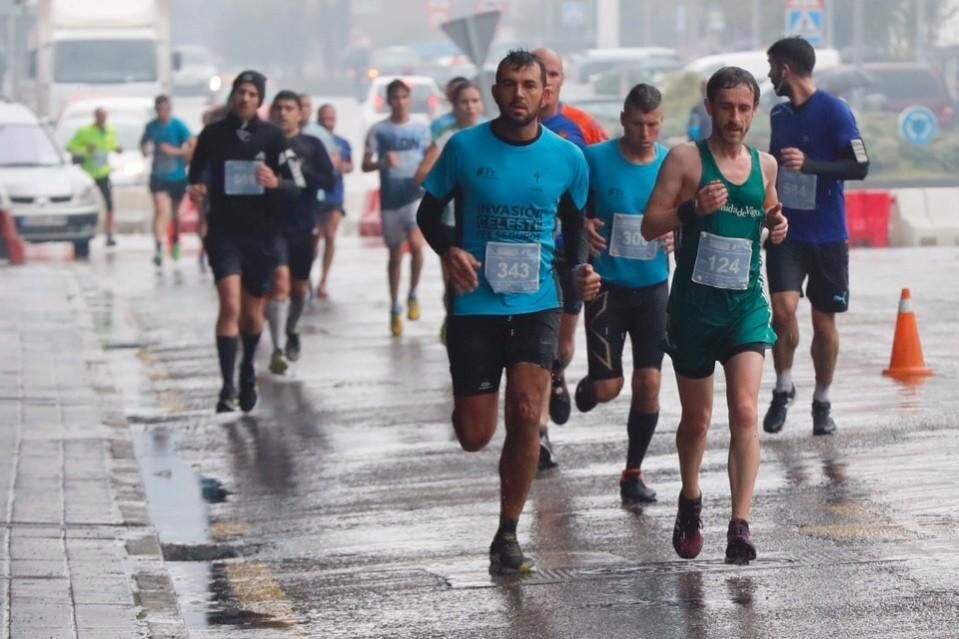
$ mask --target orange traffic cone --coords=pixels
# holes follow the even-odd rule
[[[0,211],[0,240],[5,243],[8,258],[11,265],[23,265],[25,262],[25,253],[23,241],[18,234],[15,221],[12,214],[6,211]]]
[[[883,370],[883,375],[899,378],[921,377],[932,375],[933,371],[925,365],[915,315],[912,309],[910,292],[908,288],[903,288],[901,295],[889,368]]]

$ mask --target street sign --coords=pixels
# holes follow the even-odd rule
[[[912,106],[903,110],[899,117],[898,122],[899,133],[902,139],[912,144],[921,145],[929,144],[936,136],[938,132],[938,121],[936,116],[928,107],[918,106]]]
[[[801,36],[813,46],[819,46],[823,43],[824,21],[824,14],[821,0],[787,0],[785,17],[786,23],[786,34]]]
[[[495,35],[501,14],[497,11],[491,11],[449,21],[439,25],[447,35],[473,63],[478,70],[482,70],[489,52],[490,46]]]
[[[450,19],[451,5],[450,0],[428,0],[427,5],[427,11],[430,24],[433,28],[439,28],[441,24]]]

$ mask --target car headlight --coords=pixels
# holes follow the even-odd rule
[[[99,200],[96,186],[93,184],[81,187],[81,190],[74,195],[74,203],[80,206],[99,206]]]
[[[219,75],[214,75],[209,78],[208,86],[210,91],[214,93],[218,92],[222,86],[222,79]]]

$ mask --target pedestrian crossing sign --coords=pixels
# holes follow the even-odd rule
[[[791,7],[786,10],[786,34],[801,36],[814,46],[822,45],[823,38],[823,12],[821,7],[813,6]]]

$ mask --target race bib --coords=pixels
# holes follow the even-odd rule
[[[162,153],[158,153],[155,157],[154,164],[154,172],[158,174],[167,174],[172,173],[178,169],[178,159],[179,158]]]
[[[95,151],[91,157],[91,163],[96,167],[102,167],[107,165],[109,157],[107,152],[103,151]]]
[[[487,242],[484,266],[486,278],[495,293],[536,293],[539,289],[540,245],[536,243],[515,243]]]
[[[780,169],[777,187],[780,200],[785,207],[796,210],[812,210],[816,209],[817,176],[786,169]]]
[[[256,169],[263,163],[260,161],[225,160],[225,193],[232,196],[239,195],[262,195],[265,191],[264,186],[256,181]]]
[[[657,241],[650,242],[645,240],[641,232],[642,215],[634,215],[619,213],[614,213],[609,245],[609,256],[633,260],[652,260],[656,257],[659,246]]]
[[[718,236],[702,231],[700,235],[695,265],[692,277],[693,282],[716,288],[731,290],[744,290],[748,289],[752,250],[752,241],[744,238],[731,238]]]

